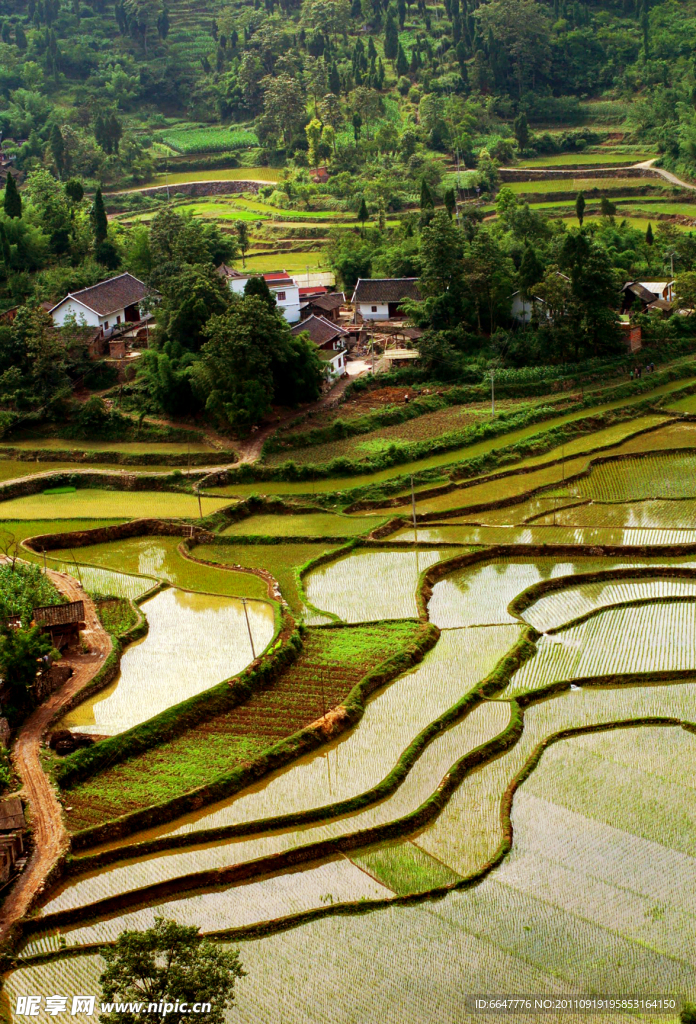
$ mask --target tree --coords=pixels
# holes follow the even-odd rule
[[[515,119],[513,126],[515,136],[520,152],[524,152],[529,144],[530,136],[529,128],[526,113],[521,111]]]
[[[331,93],[337,96],[340,94],[341,88],[341,84],[340,77],[336,63],[332,62],[329,69],[328,83]]]
[[[321,123],[315,116],[305,127],[305,132],[308,144],[308,152],[309,162],[311,166],[317,168],[319,161],[319,149],[321,141],[322,127]]]
[[[397,56],[399,44],[397,23],[391,8],[387,12],[385,26],[384,49],[384,57],[393,61]]]
[[[603,195],[600,204],[600,208],[602,216],[607,217],[613,217],[616,213],[616,205]]]
[[[487,46],[492,57],[496,43],[507,56],[516,79],[518,95],[522,96],[526,88],[534,90],[537,76],[549,67],[550,39],[550,25],[543,6],[535,0],[488,0],[473,13],[478,21],[484,38],[490,38],[494,44]]]
[[[238,950],[227,950],[213,943],[199,939],[197,926],[184,926],[157,916],[154,927],[143,931],[123,931],[113,946],[100,950],[106,965],[100,978],[103,1002],[134,1002],[146,1004],[149,1010],[141,1013],[119,1011],[102,1013],[99,1018],[100,1024],[158,1024],[165,1021],[169,1024],[186,1024],[188,1007],[204,999],[211,1007],[205,1018],[211,1024],[223,1024],[226,1010],[234,1004],[234,988],[237,980],[246,975],[240,962]]]
[[[57,652],[53,650],[51,639],[44,634],[40,625],[27,628],[14,628],[6,624],[0,629],[0,663],[5,684],[11,689],[12,718],[18,719],[34,704],[32,689],[36,679],[39,661],[42,656],[50,653],[57,657]],[[3,620],[7,623],[7,616],[3,614]]]
[[[686,1002],[688,1003],[684,1004],[680,1013],[680,1024],[696,1024],[696,1004]]]
[[[421,212],[420,217],[421,225],[430,223],[434,215],[434,210],[435,206],[432,194],[426,178],[423,178],[421,183],[420,204],[420,208]]]
[[[654,239],[653,230],[650,222],[646,230],[645,239],[647,245],[652,247]]]
[[[252,276],[246,283],[244,289],[244,297],[254,296],[262,300],[269,310],[273,311],[277,311],[277,303],[275,298],[263,276]]]
[[[18,23],[15,29],[15,40],[18,48],[23,51],[27,49],[27,38],[22,25]]]
[[[582,227],[584,219],[584,215],[586,204],[583,192],[579,192],[577,196],[575,205],[576,215],[580,225]]]
[[[237,238],[240,254],[241,252],[242,257],[243,269],[245,266],[245,257],[250,245],[250,239],[247,221],[236,221],[236,228]]]
[[[692,271],[688,271],[678,275],[675,283],[676,299],[676,304],[679,309],[684,309],[688,310],[688,316],[692,316],[696,307],[696,272]]]
[[[205,330],[207,339],[201,351],[201,359],[193,369],[194,385],[201,398],[205,399],[207,411],[219,421],[242,433],[261,420],[270,410],[273,401],[291,394],[297,401],[317,396],[321,380],[316,349],[297,344],[288,324],[274,302],[272,308],[264,298],[256,294],[246,294],[243,299],[233,302],[228,312],[211,318]]]
[[[100,245],[107,238],[108,228],[108,221],[104,206],[101,190],[99,187],[96,191],[91,214],[95,245]]]
[[[22,200],[17,188],[14,176],[8,172],[4,193],[3,208],[6,215],[10,218],[22,218]]]
[[[399,76],[406,76],[409,71],[409,63],[402,46],[399,42],[398,47],[395,69]]]
[[[357,215],[357,219],[361,222],[361,234],[364,234],[364,227],[365,223],[369,220],[369,214],[367,206],[364,197],[362,197],[360,207]]]
[[[127,27],[130,34],[141,41],[145,54],[148,54],[148,38],[150,34],[157,31],[164,13],[164,7],[160,0],[124,0],[122,5]],[[168,17],[167,19],[167,31],[168,29]]]
[[[302,7],[302,19],[305,25],[314,30],[319,30],[327,37],[335,39],[337,35],[346,33],[350,22],[350,0],[304,0]]]
[[[58,176],[61,178],[66,168],[66,150],[64,138],[58,125],[54,124],[51,130],[50,141],[50,146]]]
[[[542,281],[544,277],[544,265],[536,252],[531,246],[527,246],[524,252],[520,263],[519,274],[519,282],[524,298],[529,299],[531,296],[531,289]]]
[[[84,197],[84,189],[80,179],[72,178],[65,183],[64,188],[66,194],[73,204],[78,205]]]

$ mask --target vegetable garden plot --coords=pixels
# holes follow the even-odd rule
[[[538,689],[560,680],[570,680],[588,677],[676,670],[696,670],[696,606],[692,603],[670,603],[600,610],[596,616],[551,636],[544,636],[537,642],[537,653],[516,672],[501,697],[506,698],[528,690]]]
[[[301,654],[272,682],[235,707],[198,723],[174,738],[104,770],[70,790],[71,811],[67,818],[75,831],[181,795],[195,787],[204,785],[226,772],[247,765],[257,754],[314,722],[345,700],[356,685],[377,665],[403,651],[421,632],[420,624],[410,621],[305,632]]]
[[[301,871],[292,871],[262,880],[231,887],[221,891],[196,895],[165,904],[134,911],[111,919],[63,932],[69,946],[115,940],[124,929],[145,929],[153,926],[157,916],[164,916],[181,924],[198,925],[203,932],[221,930],[322,907],[327,904],[366,899],[386,899],[394,893],[346,858],[336,858]],[[58,936],[47,936],[31,941],[23,950],[24,956],[58,947]]]
[[[164,580],[181,589],[230,596],[235,596],[264,599],[268,594],[264,580],[247,573],[238,573],[204,565],[183,557],[179,552],[178,548],[182,541],[180,537],[165,537],[157,536],[124,539],[67,550],[51,552],[53,557],[69,563],[86,563],[114,570],[142,574]]]
[[[538,744],[548,736],[561,730],[602,723],[656,716],[681,718],[696,722],[696,683],[676,684],[568,691],[526,709],[524,713],[524,729],[520,740],[508,753],[470,775],[457,790],[436,821],[415,838],[416,844],[459,874],[466,875],[477,869],[494,855],[502,837],[500,814],[501,798],[506,788],[521,769]],[[630,743],[633,731],[626,733],[620,730],[618,742]]]
[[[312,570],[304,580],[309,602],[322,611],[329,612],[348,622],[371,621],[383,618],[399,618],[417,615],[416,590],[420,572],[456,552],[443,548],[438,550],[402,551],[359,550],[337,560]]]
[[[364,810],[316,825],[289,829],[281,833],[249,839],[245,838],[141,858],[138,862],[129,861],[113,865],[66,883],[52,895],[41,911],[41,917],[65,908],[86,906],[94,901],[193,872],[247,862],[260,857],[387,823],[416,809],[435,790],[450,767],[466,753],[499,734],[509,724],[510,706],[503,702],[488,702],[477,707],[470,715],[437,738],[417,761],[402,784],[391,797]]]
[[[593,467],[589,477],[576,482],[575,487],[579,494],[600,501],[633,501],[650,498],[695,498],[696,452],[684,452],[647,456],[640,459],[606,463]]]
[[[199,517],[198,499],[192,494],[158,491],[129,491],[82,488],[74,492],[61,494],[35,494],[3,501],[0,507],[3,517],[22,519],[52,519],[81,517],[90,518],[117,516],[123,518],[158,517]],[[230,503],[226,499],[202,497],[203,515],[210,514]]]
[[[603,606],[619,604],[638,600],[645,601],[664,597],[691,596],[696,597],[696,578],[692,580],[661,578],[654,580],[643,579],[637,580],[623,579],[574,585],[571,578],[568,588],[544,595],[522,613],[522,617],[541,632],[546,632],[587,614],[597,610]]]
[[[77,707],[61,720],[60,727],[102,735],[112,735],[131,727],[241,671],[252,659],[244,612],[241,603],[232,599],[168,589],[148,600],[142,605],[150,630],[144,639],[128,648],[122,656],[120,671],[114,683]],[[262,602],[250,602],[247,609],[257,650],[261,651],[271,640],[274,630],[273,608]]]
[[[372,516],[352,517],[329,513],[315,513],[283,514],[268,514],[254,515],[236,522],[221,531],[221,535],[266,536],[343,537],[366,534],[387,520],[384,516]]]

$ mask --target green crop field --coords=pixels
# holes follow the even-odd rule
[[[241,180],[260,181],[272,183],[280,180],[281,171],[275,168],[260,166],[207,169],[199,169],[187,171],[173,171],[157,175],[140,188],[145,189],[161,185],[173,185],[195,181]]]
[[[575,178],[560,176],[555,178],[532,181],[514,181],[505,185],[517,194],[532,194],[550,192],[567,192],[573,196],[580,191],[584,192],[587,198],[592,199],[591,191],[596,188],[600,193],[609,189],[629,189],[647,187],[659,190],[670,188],[669,184],[661,178],[646,177],[606,178],[581,177]]]
[[[210,152],[224,152],[229,150],[257,145],[258,141],[254,131],[246,129],[218,127],[173,130],[167,130],[161,134],[160,140],[178,152],[186,154]]]
[[[612,152],[571,152],[538,157],[522,161],[520,166],[532,168],[555,167],[568,167],[579,166],[600,167],[604,165],[615,165],[623,167],[642,162],[657,156],[655,152],[641,151],[634,153]]]

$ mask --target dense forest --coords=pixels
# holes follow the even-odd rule
[[[0,403],[13,410],[24,388],[26,405],[46,408],[45,378],[35,364],[42,347],[30,330],[51,334],[34,306],[127,268],[162,295],[155,340],[127,397],[137,408],[187,414],[206,407],[217,420],[240,428],[256,421],[272,401],[300,401],[317,393],[317,369],[276,317],[280,341],[259,368],[241,351],[220,353],[221,333],[239,349],[244,315],[213,274],[217,263],[239,261],[251,244],[247,211],[232,225],[161,196],[119,192],[171,173],[240,166],[275,171],[260,191],[258,208],[326,218],[323,257],[347,292],[361,276],[420,276],[424,300],[410,314],[425,331],[421,372],[449,379],[481,376],[490,362],[515,366],[621,354],[615,311],[624,280],[660,276],[677,263],[680,295],[688,306],[696,289],[696,239],[663,214],[647,225],[619,214],[609,187],[585,217],[583,188],[573,190],[573,208],[558,213],[504,182],[499,169],[557,154],[589,159],[607,145],[628,165],[646,154],[686,178],[696,171],[696,63],[689,40],[696,28],[696,5],[686,0],[552,0],[446,0],[442,3],[371,0],[274,0],[202,4],[195,0],[6,0],[0,25],[0,121],[4,173],[10,175],[0,214],[0,308],[28,306],[17,327],[0,326]],[[520,331],[510,320],[512,295],[541,298],[549,311]],[[647,341],[690,333],[690,318],[644,318]],[[82,374],[79,354],[62,346],[58,397]],[[244,410],[240,393],[259,375],[263,397]],[[210,396],[222,364],[235,380],[229,394]],[[662,183],[642,188],[662,200],[674,193]],[[240,300],[258,306],[263,294]]]

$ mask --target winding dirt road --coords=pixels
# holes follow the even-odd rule
[[[73,676],[36,709],[21,728],[13,749],[13,760],[24,785],[20,793],[27,803],[28,817],[34,831],[34,851],[4,903],[0,920],[0,943],[4,940],[12,926],[28,912],[37,894],[41,892],[52,868],[67,849],[68,839],[61,808],[54,789],[42,767],[40,757],[42,738],[57,710],[88,683],[100,669],[112,648],[111,638],[101,625],[93,602],[74,579],[66,574],[49,570],[48,575],[59,591],[72,601],[84,601],[86,627],[82,635],[91,653],[66,655],[62,662],[73,667]]]

